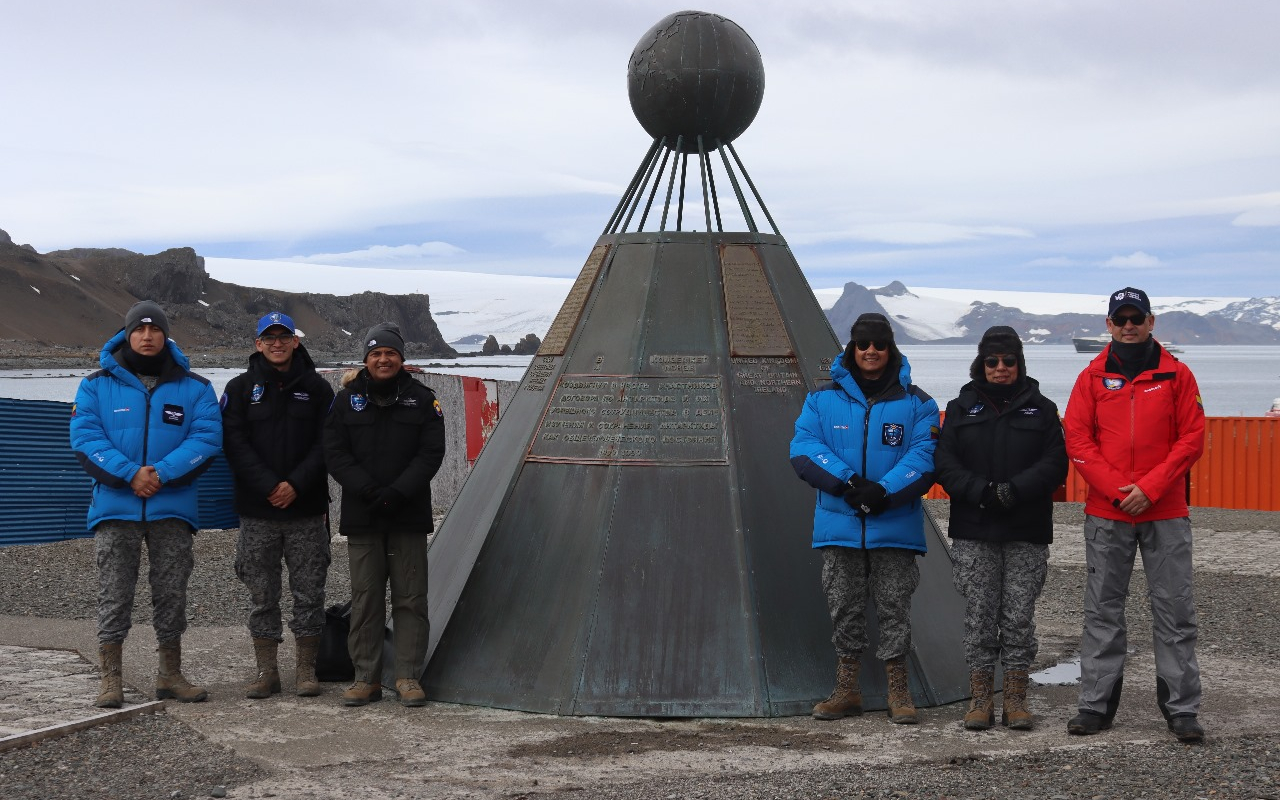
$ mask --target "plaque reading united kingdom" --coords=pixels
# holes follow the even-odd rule
[[[526,457],[532,461],[612,464],[616,463],[694,465],[727,463],[721,377],[614,376],[593,374],[568,374],[561,376]]]
[[[772,291],[755,249],[749,245],[725,245],[721,252],[721,265],[731,356],[792,356],[793,351]]]
[[[566,347],[576,327],[609,248],[607,245],[597,245],[592,251],[555,318],[536,355],[543,356],[563,355]]]

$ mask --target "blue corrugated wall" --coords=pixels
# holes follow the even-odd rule
[[[92,483],[79,465],[70,448],[68,429],[72,404],[50,401],[0,399],[0,545],[23,544],[54,541],[92,535],[85,528]],[[219,456],[198,480],[200,527],[204,529],[235,528],[239,523],[233,507],[233,481],[225,460]]]

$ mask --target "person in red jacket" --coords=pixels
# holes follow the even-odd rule
[[[1198,637],[1192,575],[1192,537],[1188,506],[1189,471],[1204,451],[1205,419],[1197,382],[1188,367],[1169,354],[1152,336],[1155,320],[1146,292],[1128,286],[1111,295],[1106,325],[1114,340],[1078,376],[1063,419],[1069,458],[1088,485],[1084,533],[1088,568],[1081,649],[1081,685],[1077,715],[1068,722],[1068,733],[1085,736],[1110,728],[1119,703],[1126,652],[1125,606],[1136,551],[1141,549],[1152,609],[1158,704],[1174,736],[1184,742],[1201,742],[1205,733],[1196,719],[1202,695],[1195,645]]]

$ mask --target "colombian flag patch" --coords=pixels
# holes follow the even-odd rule
[[[931,440],[936,441],[939,439],[940,434],[940,430],[939,426],[935,425],[930,425],[930,436]]]
[[[1203,412],[1203,403],[1201,395],[1197,395],[1195,399],[1198,406]],[[74,408],[73,411],[74,414]]]
[[[436,400],[433,400],[433,405],[435,412],[439,418],[443,418],[443,411],[440,403],[437,398]]]

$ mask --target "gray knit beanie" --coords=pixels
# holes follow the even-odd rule
[[[380,347],[389,347],[397,351],[403,360],[404,356],[405,344],[398,325],[392,322],[382,322],[371,327],[366,334],[362,360],[366,359],[371,351]]]
[[[142,324],[151,324],[162,329],[166,339],[170,338],[170,329],[169,322],[165,313],[159,305],[152,301],[144,300],[133,305],[126,314],[124,328],[126,336]]]

